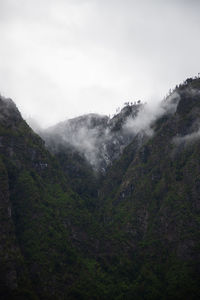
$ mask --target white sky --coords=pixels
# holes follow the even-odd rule
[[[62,120],[90,112],[111,114],[126,101],[134,101],[140,99],[144,101],[156,101],[164,96],[168,90],[188,77],[195,76],[200,72],[200,0],[73,0],[0,0],[0,93],[14,100],[25,117],[31,117],[35,119],[43,126],[51,125]]]

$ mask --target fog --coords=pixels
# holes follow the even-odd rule
[[[53,152],[57,153],[60,151],[64,151],[67,153],[71,148],[84,156],[85,158],[94,169],[98,171],[105,172],[106,168],[116,159],[117,159],[127,145],[133,141],[135,143],[141,143],[145,139],[151,138],[154,133],[152,126],[156,120],[165,114],[171,114],[175,113],[180,97],[177,92],[173,92],[163,101],[155,101],[153,106],[148,103],[143,105],[140,101],[133,103],[126,103],[122,110],[112,117],[94,114],[85,115],[59,123],[55,126],[51,127],[39,134],[45,139],[47,147]]]
[[[140,99],[145,102],[154,104],[155,99],[162,99],[169,90],[187,78],[196,75],[199,71],[199,64],[200,42],[199,38],[200,22],[199,14],[200,8],[200,1],[172,0],[167,1],[157,0],[57,0],[0,0],[0,33],[1,37],[0,58],[0,91],[4,96],[13,98],[25,118],[33,118],[43,127],[47,127],[60,121],[88,113],[109,114],[113,115],[116,107],[122,107],[125,101],[136,101]]]
[[[175,112],[180,99],[180,95],[176,92],[174,92],[169,95],[165,101],[157,101],[143,105],[136,118],[128,118],[125,124],[124,125],[124,130],[137,134],[142,132],[148,136],[152,136],[154,132],[152,128],[153,123],[159,118],[165,114],[174,114]]]
[[[177,145],[183,144],[187,145],[192,143],[193,142],[194,142],[200,138],[200,128],[199,130],[190,134],[184,135],[186,136],[179,137],[175,137],[173,140],[173,142]]]

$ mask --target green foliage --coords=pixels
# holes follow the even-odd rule
[[[1,152],[0,169],[0,214],[1,218],[0,239],[0,267],[1,299],[8,299],[131,299],[151,300],[158,299],[200,299],[199,290],[200,210],[199,198],[200,188],[200,144],[198,140],[188,144],[184,142],[180,144],[174,142],[174,137],[190,134],[200,115],[200,98],[196,93],[193,98],[186,90],[186,86],[200,88],[199,80],[187,82],[180,87],[181,100],[178,106],[176,114],[163,117],[154,124],[155,135],[148,139],[137,136],[113,165],[103,179],[97,177],[86,162],[76,153],[58,153],[55,158],[45,149],[43,141],[35,134],[18,115],[9,118],[8,122],[0,121]]]

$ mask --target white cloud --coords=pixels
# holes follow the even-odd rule
[[[199,130],[190,134],[184,135],[186,136],[176,137],[174,138],[173,141],[176,145],[180,145],[181,144],[186,143],[186,145],[191,143],[192,142],[193,142],[200,139],[200,128]]]
[[[136,118],[129,118],[125,124],[123,129],[131,133],[137,134],[141,132],[143,132],[147,135],[149,136],[153,135],[154,132],[151,126],[156,120],[165,114],[174,114],[176,111],[177,106],[180,100],[180,96],[177,92],[173,92],[173,93],[169,95],[165,101],[160,102],[158,99],[154,98],[155,101],[151,101],[151,103],[148,103],[142,106]]]
[[[126,101],[137,100],[150,101],[155,93],[161,98],[173,86],[188,77],[196,75],[199,71],[198,60],[200,48],[200,43],[198,37],[200,26],[199,13],[200,1],[184,1],[176,0],[172,1],[146,0],[137,1],[133,0],[42,0],[0,0],[0,34],[1,38],[0,57],[0,92],[8,97],[12,97],[24,114],[33,116],[43,125],[49,125],[63,119],[92,111],[102,113],[113,113],[115,109]]]

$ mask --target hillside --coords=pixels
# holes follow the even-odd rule
[[[98,186],[105,175],[108,169],[112,164],[122,153],[124,149],[132,140],[135,135],[134,131],[128,130],[125,126],[127,121],[135,119],[144,106],[139,100],[137,103],[126,103],[122,110],[112,117],[94,114],[88,114],[62,122],[45,130],[40,130],[39,134],[45,142],[47,148],[57,159],[72,188],[82,197],[86,199],[90,202],[90,205],[94,206],[95,199],[97,195]]]
[[[1,219],[0,268],[1,299],[38,299],[37,297],[44,299],[61,299],[69,286],[73,289],[73,284],[79,276],[78,274],[84,267],[83,255],[88,243],[86,228],[91,219],[91,214],[88,210],[86,205],[76,193],[72,191],[57,161],[44,147],[44,142],[30,128],[22,118],[14,103],[8,99],[0,98],[0,105],[1,112],[0,125],[1,146],[0,151],[1,161],[0,165],[1,173],[1,191],[0,195]]]
[[[0,241],[0,299],[147,299],[200,299],[199,281],[200,275],[200,201],[199,193],[200,185],[200,78],[187,80],[176,88],[162,103],[159,113],[148,122],[148,128],[144,126],[139,130],[126,131],[127,120],[136,127],[143,105],[138,104],[125,107],[118,115],[110,119],[106,116],[88,115],[67,121],[41,134],[45,139],[47,150],[44,141],[26,124],[12,100],[0,98],[0,214],[1,218]],[[105,152],[110,163],[106,165]]]
[[[200,163],[199,158],[200,149],[199,132],[200,110],[200,80],[191,80],[178,87],[176,91],[181,96],[175,113],[170,115],[164,115],[153,125],[154,135],[135,152],[135,140],[127,148],[119,161],[115,163],[107,175],[101,190],[101,197],[100,201],[103,205],[103,213],[106,233],[110,229],[110,236],[115,236],[114,243],[118,243],[118,250],[123,250],[120,256],[128,258],[122,265],[125,280],[127,284],[126,294],[129,298],[142,299],[198,299],[199,293],[200,257],[199,253],[200,230],[199,215],[200,211],[199,182]],[[119,169],[124,171],[117,172]]]

